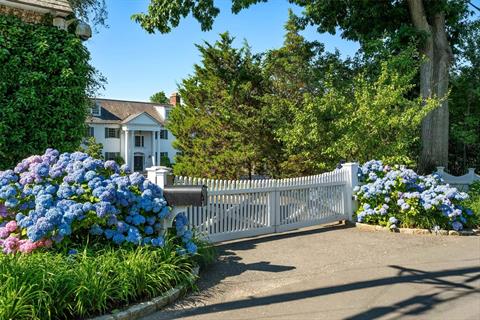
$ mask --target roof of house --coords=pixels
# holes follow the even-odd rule
[[[155,106],[171,107],[170,103],[161,105],[156,103],[142,102],[120,100],[106,99],[101,99],[97,98],[93,100],[102,108],[100,117],[94,116],[90,116],[87,121],[93,123],[106,123],[119,124],[126,123],[143,113],[147,114],[162,125],[164,124],[164,119],[156,109]]]
[[[0,1],[0,3],[7,5],[10,3],[12,5],[22,6],[29,7],[37,8],[45,10],[50,10],[57,11],[65,13],[71,13],[72,9],[68,1],[69,0],[6,0],[4,1]]]

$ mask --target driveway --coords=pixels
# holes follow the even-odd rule
[[[480,237],[414,235],[361,231],[353,227],[338,225],[331,225],[225,244],[218,247],[220,255],[219,262],[201,275],[198,293],[193,293],[171,306],[144,319],[206,319],[210,320],[277,319],[465,319],[480,320]]]

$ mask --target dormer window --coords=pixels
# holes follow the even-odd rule
[[[91,107],[90,112],[92,116],[101,116],[101,108],[99,104],[97,103],[96,103]]]
[[[170,114],[171,110],[170,109],[166,109],[165,112],[165,120],[169,119]]]

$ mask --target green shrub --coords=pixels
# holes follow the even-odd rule
[[[96,84],[94,68],[88,64],[90,54],[75,35],[56,28],[52,26],[28,24],[13,16],[0,15],[0,170],[13,166],[20,160],[32,154],[37,154],[50,146],[63,151],[74,151],[79,147],[85,131],[85,123],[89,101],[88,96]]]
[[[468,195],[469,193],[470,198],[466,201],[466,206],[472,209],[474,213],[476,220],[476,225],[480,227],[480,181],[477,181],[470,185]]]

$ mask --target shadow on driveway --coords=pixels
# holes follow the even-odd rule
[[[164,315],[163,319],[172,319],[214,313],[236,309],[248,308],[294,301],[340,293],[365,289],[375,287],[399,284],[422,284],[433,285],[439,291],[432,294],[415,296],[385,307],[375,307],[347,318],[351,320],[366,319],[375,319],[394,312],[404,315],[420,315],[440,304],[461,298],[474,293],[479,293],[478,289],[469,284],[480,278],[480,267],[473,267],[434,271],[427,271],[405,268],[401,266],[392,265],[388,267],[399,270],[396,277],[387,277],[327,287],[323,287],[309,290],[286,293],[262,297],[256,297],[202,306],[190,309],[171,315]],[[270,266],[265,262],[248,265],[245,267],[250,270],[249,266],[262,270],[271,268],[272,272],[284,271],[284,266]],[[440,294],[454,289],[461,289],[458,293],[447,298],[441,298]],[[455,282],[444,279],[453,276],[461,276],[465,279],[461,282]]]

